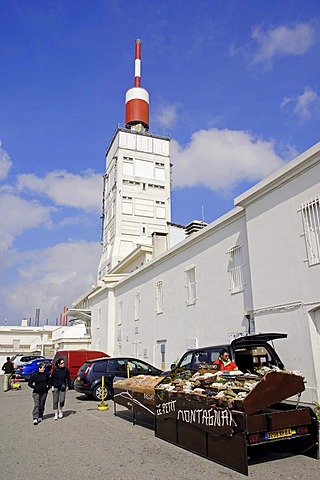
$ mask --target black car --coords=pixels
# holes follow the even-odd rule
[[[211,365],[219,356],[219,352],[224,349],[229,351],[231,360],[233,360],[241,371],[253,373],[257,369],[264,367],[276,367],[283,369],[284,365],[273,347],[270,343],[277,339],[287,338],[287,334],[277,333],[265,333],[261,334],[244,335],[234,339],[230,344],[217,345],[200,348],[187,351],[181,358],[177,364],[171,365],[171,368],[198,369],[200,365],[206,364]]]
[[[113,381],[115,377],[124,378],[143,374],[157,376],[162,374],[161,370],[145,362],[135,358],[121,357],[117,357],[113,358],[102,358],[86,361],[79,370],[73,386],[77,392],[82,393],[89,397],[93,397],[95,401],[100,401],[102,397],[102,376],[104,376],[104,398],[110,398],[113,394]]]

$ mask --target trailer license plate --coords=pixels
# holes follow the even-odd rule
[[[282,430],[278,430],[270,432],[268,432],[268,440],[271,440],[280,438],[289,437],[293,435],[293,433],[292,429],[284,429]]]

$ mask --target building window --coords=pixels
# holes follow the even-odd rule
[[[156,314],[160,314],[164,311],[163,296],[163,283],[162,281],[158,281],[157,283],[156,281],[156,296],[155,301],[156,299]]]
[[[122,333],[121,328],[118,328],[117,331],[117,340],[118,344],[121,343],[122,339]]]
[[[97,329],[100,329],[101,321],[101,307],[98,307],[97,324]]]
[[[228,267],[230,287],[231,294],[240,292],[244,290],[243,273],[243,267],[242,246],[239,245],[232,248],[227,252],[228,258]]]
[[[155,204],[155,212],[156,218],[166,219],[166,215],[165,202],[160,201],[156,201]]]
[[[118,301],[117,310],[117,322],[118,326],[122,325],[122,321],[123,305],[123,301],[121,300]]]
[[[141,293],[137,292],[134,294],[133,301],[133,316],[135,321],[139,320],[140,316],[140,294]]]
[[[186,276],[186,287],[185,285],[186,291],[186,301],[187,305],[194,305],[196,302],[196,282],[195,267],[193,266],[194,267],[190,267],[185,270]]]
[[[147,224],[143,223],[142,225],[141,223],[141,234],[142,236],[146,236],[147,234]]]
[[[309,266],[314,265],[320,263],[320,196],[310,202],[305,204],[301,208],[303,221],[304,233],[306,245],[307,255]]]
[[[124,196],[121,198],[123,199],[122,208],[122,213],[128,215],[132,215],[133,213],[133,199],[132,197]]]
[[[133,176],[134,174],[134,165],[133,158],[124,156],[123,159],[123,174],[126,175]]]

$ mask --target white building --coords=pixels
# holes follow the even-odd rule
[[[114,177],[104,196],[104,213],[114,201],[114,212],[104,224],[103,247],[97,286],[76,302],[69,314],[79,318],[84,314],[91,325],[92,348],[105,350],[111,355],[128,355],[138,357],[165,369],[189,348],[224,343],[235,334],[250,332],[279,332],[288,334],[288,339],[278,341],[276,348],[288,369],[301,370],[307,379],[307,389],[302,399],[309,402],[320,399],[320,145],[316,145],[246,192],[235,199],[235,209],[184,240],[180,229],[167,223],[170,219],[169,192],[169,152],[166,148],[155,151],[152,143],[154,137],[168,145],[168,140],[155,137],[140,129],[127,131],[119,128],[107,153],[107,176],[116,165]],[[162,198],[146,185],[157,183],[165,186]],[[126,161],[123,143],[130,141],[130,171]],[[156,212],[157,201],[164,202],[165,213],[158,218]],[[161,161],[166,178],[157,178],[156,167]],[[141,162],[148,164],[145,171]],[[147,227],[143,234],[143,223]],[[130,206],[127,197],[131,197]]]

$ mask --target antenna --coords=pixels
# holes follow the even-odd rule
[[[149,92],[141,87],[141,40],[137,39],[135,43],[135,60],[134,83],[134,87],[129,89],[126,93],[125,104],[125,120],[126,128],[134,129],[138,131],[145,130],[146,132],[149,128]]]

